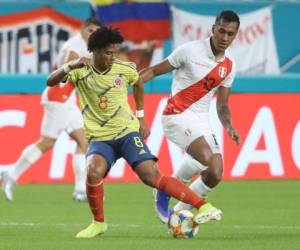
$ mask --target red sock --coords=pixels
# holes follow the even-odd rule
[[[201,197],[195,194],[192,190],[179,180],[173,177],[164,176],[160,175],[155,181],[156,188],[157,188],[169,195],[185,203],[189,204],[198,209],[200,207],[206,203]]]
[[[89,205],[94,217],[94,220],[100,222],[104,222],[104,218],[103,201],[103,180],[102,178],[96,179],[87,178],[86,187],[87,197]]]

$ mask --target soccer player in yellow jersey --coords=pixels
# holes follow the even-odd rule
[[[92,55],[92,59],[81,58],[68,63],[51,73],[47,81],[47,86],[53,86],[64,80],[71,81],[76,87],[80,97],[80,104],[84,120],[85,133],[89,143],[87,154],[87,171],[86,190],[88,200],[93,217],[93,222],[88,227],[77,234],[76,238],[91,238],[103,233],[108,229],[104,219],[103,204],[103,180],[117,159],[123,157],[129,163],[133,170],[146,185],[161,190],[173,197],[199,209],[199,213],[195,217],[196,223],[204,223],[215,218],[211,216],[210,205],[194,193],[184,184],[175,178],[162,175],[156,165],[157,158],[153,156],[142,138],[150,134],[143,118],[143,108],[144,92],[143,85],[139,80],[139,75],[133,63],[118,61],[116,57],[123,38],[117,29],[103,27],[92,34],[88,41],[88,48]],[[137,109],[136,117],[132,114],[127,98],[129,86],[132,86]]]

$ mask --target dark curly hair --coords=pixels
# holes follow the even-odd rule
[[[105,48],[112,44],[121,44],[124,40],[124,39],[119,30],[120,29],[114,29],[110,27],[102,26],[102,27],[91,34],[88,40],[88,49],[91,53],[95,48],[98,49]]]

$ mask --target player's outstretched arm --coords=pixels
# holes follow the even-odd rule
[[[175,69],[170,63],[167,59],[153,66],[143,69],[139,72],[140,76],[140,80],[144,83],[151,80],[155,77],[169,72]]]
[[[81,68],[85,66],[89,68],[90,66],[91,68],[91,60],[88,58],[83,57],[66,64],[54,71],[50,74],[47,80],[47,85],[50,86],[54,86],[65,80],[66,80],[67,74],[74,69]]]

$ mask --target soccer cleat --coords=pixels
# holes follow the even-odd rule
[[[105,222],[101,222],[93,221],[87,228],[79,232],[76,236],[76,238],[92,238],[98,235],[100,235],[106,232],[108,227],[108,226]]]
[[[172,215],[175,211],[174,208],[172,208],[168,210],[168,217],[167,224],[169,227],[170,223],[170,220]]]
[[[170,196],[160,190],[154,189],[153,191],[155,203],[155,210],[157,215],[161,221],[162,223],[166,224],[168,223],[169,213],[169,206]]]
[[[73,200],[80,202],[86,202],[87,200],[87,196],[85,191],[74,191],[72,196],[73,198]]]
[[[194,221],[199,224],[203,224],[211,220],[221,220],[222,218],[222,211],[214,207],[209,203],[207,203],[203,205],[198,209],[198,214],[194,216]]]
[[[15,182],[8,174],[7,172],[2,172],[0,176],[0,178],[2,181],[2,188],[5,198],[9,201],[13,201],[13,189],[16,183]]]
[[[208,195],[201,195],[201,198],[206,201],[208,200]]]

